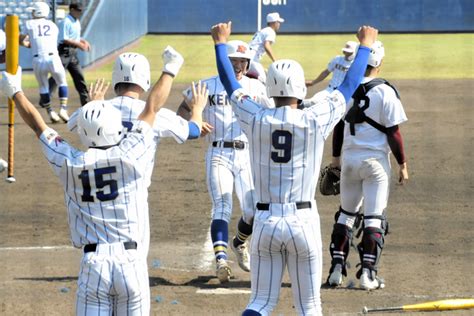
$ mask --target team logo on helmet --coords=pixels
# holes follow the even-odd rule
[[[247,51],[247,47],[246,47],[243,45],[238,45],[237,50],[237,52],[242,53],[246,53]]]

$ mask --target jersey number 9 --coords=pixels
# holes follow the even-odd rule
[[[283,130],[275,130],[272,134],[272,146],[278,151],[271,151],[271,158],[274,162],[279,163],[288,163],[291,159],[292,139],[292,135],[289,131]]]

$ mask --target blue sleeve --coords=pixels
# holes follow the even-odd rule
[[[370,48],[364,46],[360,46],[354,61],[346,75],[344,80],[341,85],[337,88],[343,95],[347,103],[348,102],[359,85],[363,77],[367,67],[367,63],[370,52]]]
[[[189,132],[188,139],[195,139],[199,137],[201,132],[199,127],[198,124],[192,121],[189,121],[188,124],[189,128]]]
[[[227,49],[226,44],[215,44],[216,59],[217,67],[220,79],[226,91],[228,96],[231,97],[234,91],[242,87],[241,86],[235,77],[234,71],[231,63],[227,55]]]

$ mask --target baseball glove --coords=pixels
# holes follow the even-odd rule
[[[319,183],[319,188],[322,195],[338,195],[340,192],[340,176],[341,172],[340,168],[332,167],[329,165],[322,169],[321,171]]]

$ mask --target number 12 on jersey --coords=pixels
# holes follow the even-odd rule
[[[91,183],[90,172],[89,170],[83,170],[78,176],[81,181],[83,189],[83,193],[81,197],[83,202],[95,202],[95,197],[91,194],[94,189],[95,193],[96,198],[103,202],[113,200],[118,197],[118,185],[116,180],[112,179],[105,180],[103,176],[110,175],[116,173],[116,166],[110,166],[101,168],[93,169],[91,173],[92,173],[95,181],[95,188],[92,187]],[[110,193],[106,193],[107,190]]]

